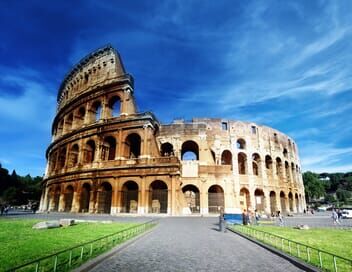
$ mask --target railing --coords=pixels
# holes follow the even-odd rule
[[[352,259],[345,258],[332,253],[297,242],[282,237],[274,234],[259,230],[253,228],[240,225],[236,225],[233,230],[237,231],[246,236],[255,238],[255,239],[274,247],[280,250],[293,256],[303,260],[308,263],[318,267],[324,271],[342,271],[352,271]]]
[[[126,229],[82,244],[75,246],[35,260],[7,270],[8,272],[21,271],[33,271],[38,272],[53,271],[55,272],[60,271],[68,271],[82,264],[86,261],[102,253],[116,245],[121,243],[137,235],[146,231],[156,225],[155,220],[154,220],[135,226]]]

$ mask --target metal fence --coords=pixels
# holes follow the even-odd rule
[[[297,242],[293,241],[277,235],[263,231],[259,230],[253,228],[240,225],[236,225],[233,229],[237,231],[246,236],[251,237],[255,239],[278,249],[293,256],[303,260],[308,263],[313,265],[325,271],[342,271],[352,271],[352,259],[345,258],[332,253]]]
[[[30,271],[41,272],[52,271],[56,272],[63,271],[68,271],[82,264],[88,260],[102,253],[116,245],[121,243],[137,235],[146,231],[156,225],[155,219],[148,222],[122,230],[118,232],[75,246],[35,260],[7,270],[9,272],[19,271],[24,272]]]

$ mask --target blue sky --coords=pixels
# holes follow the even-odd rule
[[[43,175],[46,166],[45,151],[51,139],[51,125],[55,112],[57,91],[63,77],[73,65],[90,52],[108,43],[112,44],[120,53],[127,71],[135,77],[135,94],[140,111],[152,110],[163,123],[171,122],[174,118],[213,117],[250,121],[273,127],[291,136],[298,144],[303,170],[322,172],[352,171],[352,1],[347,0],[335,1],[176,1],[31,1],[3,1],[0,10],[0,163],[10,170],[15,169],[20,174]]]

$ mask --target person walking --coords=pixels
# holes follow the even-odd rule
[[[280,211],[278,211],[277,214],[279,222],[279,226],[283,226],[284,223],[283,218],[283,217]]]
[[[333,209],[332,212],[332,216],[331,216],[333,220],[333,224],[335,225],[339,224],[338,225],[340,224],[339,220],[338,215],[335,209]]]

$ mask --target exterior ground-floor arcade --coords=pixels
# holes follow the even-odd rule
[[[49,211],[83,213],[132,214],[166,214],[170,215],[215,214],[224,211],[228,213],[239,213],[244,210],[255,211],[270,215],[280,211],[284,213],[301,213],[305,208],[305,199],[301,192],[287,188],[240,185],[232,182],[216,182],[200,180],[183,180],[176,176],[126,177],[94,180],[88,179],[73,181],[52,182],[45,187],[45,191],[42,195],[40,211]]]

